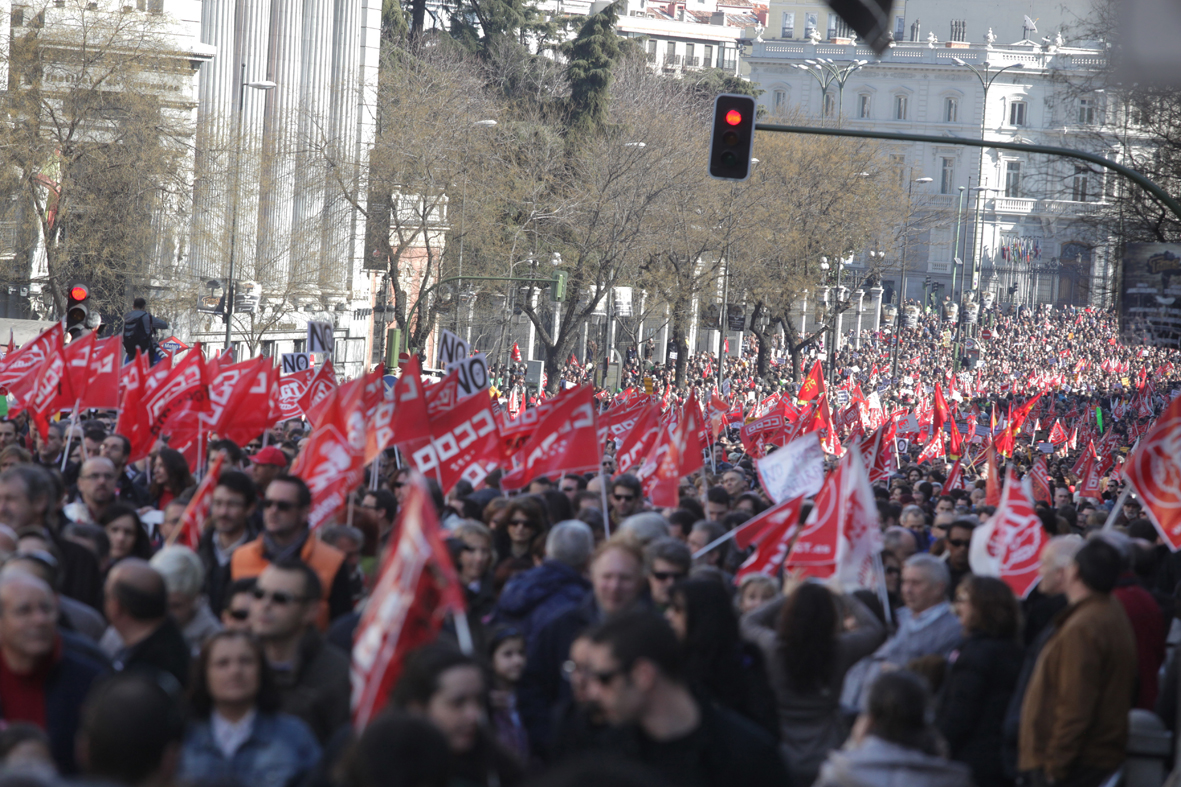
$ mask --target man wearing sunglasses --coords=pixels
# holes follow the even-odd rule
[[[591,631],[587,657],[587,694],[614,729],[607,742],[611,750],[653,769],[669,784],[692,784],[707,787],[739,785],[746,787],[778,787],[791,782],[772,736],[745,718],[711,704],[698,701],[685,682],[681,648],[667,621],[650,611],[635,611],[615,617]]]
[[[613,479],[609,501],[613,523],[613,528],[629,516],[642,509],[642,485],[636,476],[629,474],[624,474]]]
[[[309,532],[308,517],[312,501],[310,490],[302,479],[296,476],[280,476],[268,485],[262,501],[264,530],[258,538],[237,548],[231,559],[231,575],[233,580],[259,576],[270,563],[297,559],[310,566],[319,578],[323,603],[318,610],[317,624],[323,632],[331,620],[351,611],[353,606],[348,567],[343,553]]]
[[[349,681],[350,659],[344,652],[327,642],[315,627],[322,594],[318,573],[309,566],[297,560],[288,559],[268,566],[258,578],[250,607],[250,627],[263,645],[264,654],[274,673],[283,712],[297,716],[306,722],[321,742],[325,743],[349,718],[350,686]]]
[[[955,589],[963,578],[971,573],[969,562],[969,551],[972,534],[975,524],[972,519],[963,518],[956,520],[950,524],[946,541],[946,549],[947,562],[951,580],[950,585],[950,592],[954,595]]]

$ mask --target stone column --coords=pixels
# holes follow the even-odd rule
[[[853,293],[857,301],[857,327],[854,339],[854,346],[856,350],[861,350],[861,341],[862,321],[864,313],[864,303],[863,303],[865,292],[859,289]]]

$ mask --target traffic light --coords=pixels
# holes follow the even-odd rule
[[[399,364],[399,356],[402,351],[402,332],[397,326],[391,326],[387,328],[386,339],[386,353],[385,364],[388,370],[398,369]]]
[[[747,180],[750,174],[753,137],[755,126],[755,101],[754,97],[729,94],[721,94],[716,98],[710,148],[709,173],[714,178],[739,181]]]
[[[74,284],[69,288],[65,330],[73,338],[79,338],[87,329],[86,323],[90,315],[89,293],[88,287],[82,284]]]
[[[566,296],[567,272],[563,271],[556,271],[550,295],[552,301],[556,302],[560,302],[564,301]]]

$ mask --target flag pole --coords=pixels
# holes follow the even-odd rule
[[[473,641],[469,625],[465,613],[460,610],[452,610],[452,616],[455,627],[457,640],[459,647],[464,654],[470,656],[474,654],[474,650]]]
[[[67,440],[63,452],[60,470],[64,473],[67,463],[72,441],[74,422],[72,417],[76,417],[78,408],[80,404],[80,397],[75,402],[70,425],[67,432]]]
[[[886,619],[890,621],[891,617],[890,608],[884,570],[884,566],[880,551],[873,554],[873,562],[876,579],[878,597],[883,607],[883,611]]]
[[[606,471],[601,459],[600,464],[601,496],[604,519],[604,532],[605,538],[609,539],[611,535],[610,528],[610,513],[607,490],[608,482]]]

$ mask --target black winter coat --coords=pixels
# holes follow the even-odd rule
[[[1023,655],[1020,645],[1015,641],[972,634],[964,639],[949,657],[949,667],[944,687],[937,728],[947,740],[952,758],[970,766],[976,787],[1009,786],[1012,782],[1005,774],[1001,755],[1004,717],[1022,667]]]

